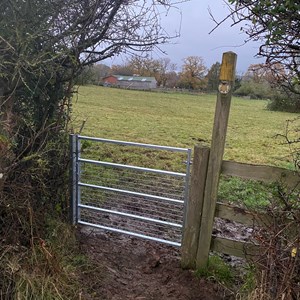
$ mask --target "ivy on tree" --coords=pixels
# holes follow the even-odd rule
[[[0,104],[1,111],[0,120],[0,134],[9,140],[13,140],[17,154],[23,156],[46,144],[31,137],[39,132],[47,131],[47,136],[53,129],[56,135],[65,126],[67,122],[74,79],[81,73],[83,69],[95,63],[124,52],[129,53],[148,51],[166,42],[171,38],[161,26],[160,14],[164,11],[168,11],[172,6],[173,0],[100,0],[68,0],[64,1],[52,0],[39,1],[35,0],[22,1],[16,0],[10,0],[3,5],[0,14]],[[3,162],[0,158],[0,173],[7,173],[5,169],[12,164]],[[17,144],[22,140],[22,145]]]

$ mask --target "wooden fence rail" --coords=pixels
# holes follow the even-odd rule
[[[295,188],[299,182],[299,175],[297,172],[289,170],[282,168],[272,166],[258,165],[248,164],[231,161],[223,161],[222,166],[221,173],[225,175],[233,176],[242,178],[247,179],[251,179],[259,181],[268,182],[278,182],[290,188]]]

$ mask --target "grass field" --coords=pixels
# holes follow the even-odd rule
[[[183,147],[192,147],[200,141],[204,140],[206,144],[210,144],[216,99],[216,95],[190,95],[186,94],[133,91],[95,86],[85,86],[79,88],[78,97],[74,99],[73,114],[75,131],[79,129],[83,121],[86,120],[84,127],[81,134],[91,136],[131,141]],[[286,125],[286,120],[295,118],[296,114],[266,111],[267,101],[257,100],[247,100],[233,97],[230,116],[225,153],[225,159],[258,164],[267,164],[288,167],[292,166],[288,154],[290,149],[275,135],[284,133]]]

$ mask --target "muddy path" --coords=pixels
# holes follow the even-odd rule
[[[85,270],[82,275],[82,281],[85,287],[82,293],[82,299],[127,300],[127,299],[144,300],[153,300],[166,299],[181,300],[196,299],[208,300],[229,299],[218,284],[197,278],[191,271],[180,269],[180,256],[179,249],[175,247],[118,234],[85,228],[80,228],[79,241],[81,250],[88,258],[90,266],[90,270]]]

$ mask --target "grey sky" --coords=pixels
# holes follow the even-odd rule
[[[230,27],[230,22],[227,22],[210,34],[209,33],[214,26],[214,22],[211,19],[208,10],[209,6],[216,19],[221,20],[227,14],[228,10],[225,5],[223,0],[191,0],[185,3],[178,4],[178,10],[172,10],[167,17],[162,18],[163,25],[169,34],[174,35],[180,30],[180,37],[172,41],[171,45],[164,45],[160,48],[168,53],[167,54],[171,61],[177,64],[179,71],[185,57],[190,56],[200,56],[204,59],[205,63],[208,68],[217,61],[221,62],[222,53],[228,51],[233,51],[238,54],[237,72],[241,73],[245,72],[250,64],[262,62],[253,56],[257,53],[258,44],[251,42],[243,45],[247,36],[240,31],[240,26]],[[152,57],[164,57],[164,55],[156,51]],[[112,60],[111,64],[120,63],[120,58]]]

